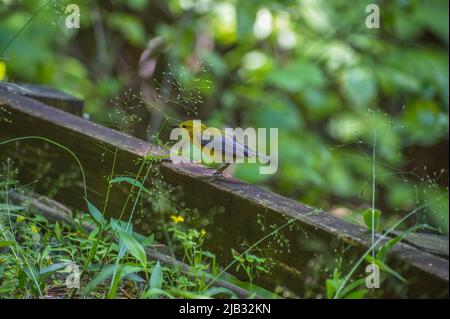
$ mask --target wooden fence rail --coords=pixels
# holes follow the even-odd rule
[[[309,207],[293,200],[227,176],[214,181],[204,177],[212,175],[213,170],[194,163],[175,164],[168,161],[158,164],[163,179],[169,184],[179,187],[181,194],[177,201],[191,208],[195,208],[208,234],[205,247],[215,254],[223,266],[233,260],[231,249],[241,252],[247,247],[265,238],[258,247],[274,261],[270,274],[258,277],[256,283],[268,289],[281,289],[294,296],[317,297],[318,293],[312,288],[318,285],[325,286],[325,280],[332,272],[337,259],[340,255],[349,263],[354,262],[371,247],[371,237],[365,228],[346,222],[323,211]],[[8,139],[27,136],[42,136],[62,144],[76,154],[85,169],[89,198],[100,207],[103,203],[112,162],[111,156],[105,156],[105,149],[118,149],[116,176],[135,173],[138,167],[137,160],[148,154],[155,155],[168,154],[165,150],[136,138],[91,122],[79,116],[82,112],[82,101],[52,90],[46,95],[46,88],[27,86],[26,91],[16,90],[10,85],[0,84],[0,117],[4,116],[7,120],[0,120],[0,143]],[[48,181],[60,180],[62,191],[55,192],[55,198],[71,207],[85,210],[82,186],[79,177],[75,184],[66,185],[60,176],[76,166],[67,151],[39,140],[23,140],[16,143],[0,145],[0,158],[7,156],[13,158],[24,182],[30,182],[39,177],[38,190],[51,193],[53,184]],[[448,244],[447,240],[447,258],[421,250],[406,242],[401,242],[392,249],[388,263],[400,272],[409,282],[398,292],[391,283],[396,279],[389,277],[383,284],[383,297],[448,297]],[[109,216],[117,216],[127,192],[127,187],[113,187]],[[274,236],[268,235],[274,228],[286,224],[288,220],[294,220],[296,227],[287,226]],[[151,220],[144,223],[136,224],[135,228],[147,233],[152,229]],[[245,280],[240,272],[235,274]],[[382,235],[376,234],[376,240]]]

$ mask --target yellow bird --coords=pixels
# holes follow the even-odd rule
[[[219,176],[231,163],[237,159],[248,158],[258,158],[266,160],[270,159],[269,157],[253,150],[239,141],[234,137],[226,135],[223,131],[216,129],[212,132],[213,138],[209,139],[204,136],[203,133],[208,127],[202,123],[196,131],[194,129],[194,120],[189,120],[181,123],[178,127],[186,130],[191,142],[201,150],[205,154],[212,157],[217,162],[225,163],[213,174],[213,180]],[[216,151],[220,149],[220,153]]]

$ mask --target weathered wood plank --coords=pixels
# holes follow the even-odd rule
[[[431,234],[421,233],[410,233],[405,237],[404,241],[420,249],[443,257],[448,259],[449,255],[449,241],[447,236]],[[401,236],[401,232],[397,231],[393,231],[392,234],[397,236]]]
[[[74,97],[70,95],[50,87],[38,85],[26,84],[19,84],[0,81],[0,89],[30,97],[43,103],[76,115],[82,117],[84,104],[83,100]]]
[[[242,243],[254,243],[268,234],[268,225],[283,225],[287,218],[293,218],[302,229],[284,229],[282,233],[290,244],[290,248],[283,253],[269,252],[275,263],[270,275],[256,279],[257,283],[272,290],[275,286],[284,287],[302,296],[317,296],[309,295],[311,287],[322,285],[333,269],[333,262],[343,245],[349,245],[353,248],[342,253],[349,262],[359,257],[370,245],[371,239],[366,229],[346,222],[319,210],[313,209],[295,201],[229,177],[212,182],[204,176],[211,176],[212,170],[193,163],[184,164],[162,163],[160,169],[163,177],[169,184],[182,186],[184,195],[181,200],[189,207],[198,209],[202,218],[206,221],[206,228],[212,235],[205,243],[206,247],[217,255],[219,260],[226,262],[232,261],[231,248],[242,251]],[[8,138],[29,135],[45,136],[61,143],[77,154],[85,167],[90,199],[97,203],[102,203],[106,187],[105,177],[109,174],[111,163],[107,158],[102,163],[102,147],[116,147],[120,150],[117,173],[136,172],[137,167],[134,160],[147,154],[160,155],[166,151],[145,142],[42,104],[34,100],[7,92],[0,95],[0,102],[10,110],[11,123],[1,124],[0,141]],[[390,263],[403,270],[402,274],[408,279],[409,284],[404,293],[413,297],[437,297],[448,296],[448,261],[421,251],[410,245],[401,242],[392,251]],[[45,153],[41,142],[21,142],[20,146],[8,147],[8,154],[25,152],[29,156],[40,156],[53,164],[56,172],[64,171],[70,158],[59,150],[52,148],[51,156]],[[70,190],[55,196],[65,203],[83,210],[82,190],[79,184],[70,186]],[[116,217],[127,190],[115,189],[111,197],[110,214]],[[399,296],[397,292],[386,289],[384,296]],[[266,226],[265,230],[257,223],[258,218],[265,220]],[[270,250],[276,243],[267,244],[270,240],[261,245]]]
[[[207,283],[212,282],[212,286],[225,288],[235,293],[240,298],[251,298],[260,299],[264,297],[223,280],[219,279],[212,281],[213,276],[207,273],[201,273],[194,270],[191,266],[177,260],[168,254],[169,250],[168,247],[155,241],[153,244],[145,248],[146,255],[151,260],[159,261],[162,264],[180,270],[180,272],[188,276],[195,276],[198,278],[203,278]],[[75,222],[72,217],[70,209],[62,204],[44,196],[37,196],[37,194],[29,194],[25,195],[18,192],[11,192],[10,195],[12,202],[21,205],[26,205],[27,209],[26,214],[42,215],[50,221],[56,222],[57,221],[62,222],[71,227],[75,227]],[[88,232],[93,231],[95,226],[84,222],[83,229]]]

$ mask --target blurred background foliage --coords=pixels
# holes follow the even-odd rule
[[[311,205],[321,207],[338,216],[359,222],[361,213],[371,202],[372,155],[374,135],[376,131],[377,183],[376,202],[387,225],[419,204],[441,198],[417,218],[432,224],[444,233],[448,233],[448,197],[449,25],[447,0],[394,0],[390,1],[304,0],[217,1],[205,0],[114,0],[108,1],[0,0],[0,80],[50,85],[85,99],[87,112],[94,121],[109,125],[115,104],[110,101],[130,88],[146,101],[138,114],[141,120],[134,133],[144,139],[159,131],[166,115],[178,118],[199,117],[210,125],[240,127],[279,127],[279,172],[275,175],[259,175],[256,165],[240,165],[233,173],[238,177]],[[80,5],[81,29],[67,29],[65,8],[70,2]],[[381,10],[381,29],[368,29],[365,24],[368,3],[377,3]],[[185,114],[188,108],[196,108],[198,113]],[[161,131],[167,135],[168,128]]]

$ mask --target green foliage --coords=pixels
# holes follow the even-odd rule
[[[261,176],[255,165],[245,164],[236,168],[235,175],[253,183],[258,183],[308,204],[332,210],[335,205],[348,206],[351,215],[358,215],[370,231],[380,229],[380,211],[376,209],[373,224],[371,210],[358,214],[373,197],[367,187],[375,167],[377,181],[375,206],[383,210],[383,222],[391,224],[424,202],[430,203],[417,219],[431,224],[441,233],[448,233],[448,164],[442,154],[448,152],[449,103],[448,52],[448,2],[419,0],[382,2],[381,29],[368,29],[364,26],[366,1],[216,1],[146,0],[80,1],[81,29],[72,31],[65,27],[65,7],[70,0],[0,1],[0,80],[50,85],[86,99],[86,111],[96,121],[140,137],[167,132],[166,121],[188,116],[201,118],[216,126],[275,127],[279,129],[279,170],[275,176]],[[16,243],[13,231],[4,226],[0,248],[8,266],[1,268],[0,293],[17,292],[16,296],[41,295],[44,286],[61,284],[56,275],[66,260],[78,260],[90,280],[81,295],[114,297],[129,279],[133,283],[135,297],[186,297],[235,296],[226,290],[208,287],[204,278],[194,281],[178,272],[146,259],[144,249],[154,242],[154,236],[140,236],[131,230],[143,193],[158,216],[158,230],[197,272],[209,270],[216,276],[219,267],[215,256],[202,248],[205,238],[204,232],[171,222],[167,215],[187,216],[187,209],[175,208],[170,199],[156,194],[169,192],[156,177],[152,189],[145,187],[145,164],[158,159],[147,155],[137,176],[108,176],[108,192],[119,184],[129,186],[133,212],[128,221],[105,219],[107,204],[101,211],[86,198],[88,221],[97,228],[88,233],[82,229],[80,219],[74,234],[64,223],[51,225],[37,217],[16,224],[24,242]],[[350,282],[337,271],[326,282],[327,297],[363,298],[367,293],[360,278]],[[268,271],[268,260],[253,251],[233,254],[235,270],[244,272],[249,280],[248,288],[255,277]],[[376,255],[362,258],[402,281],[403,277],[385,263],[388,253],[414,226],[376,249]],[[132,86],[140,91],[134,98],[125,94],[130,111],[111,113],[111,99]],[[0,212],[11,216],[22,213],[25,208],[1,202]],[[371,160],[375,131],[378,137],[375,164]],[[0,181],[1,188],[15,184],[12,180]],[[33,233],[30,226],[46,225]],[[0,120],[8,116],[0,106]],[[36,248],[32,242],[42,242],[42,247]],[[267,293],[256,287],[258,294]],[[109,290],[104,284],[111,280]]]
[[[120,229],[118,229],[117,233],[119,236],[121,240],[127,249],[141,264],[143,268],[146,268],[147,264],[147,257],[144,249],[141,245],[137,240],[133,238],[133,236],[126,232]]]
[[[336,298],[337,297],[347,299],[362,299],[368,293],[368,289],[365,286],[365,278],[360,278],[348,284],[345,288],[341,290],[340,296],[336,296],[337,289],[343,284],[343,280],[339,271],[336,268],[333,273],[333,277],[326,280],[326,294],[328,299]]]
[[[418,201],[427,200],[426,186],[419,182],[431,172],[415,166],[414,162],[423,163],[429,157],[439,157],[437,146],[448,139],[448,2],[417,0],[383,3],[380,29],[365,28],[366,2],[330,1],[267,1],[261,2],[159,0],[155,2],[145,0],[80,3],[81,29],[72,31],[64,27],[66,1],[59,1],[44,8],[28,27],[21,31],[30,15],[36,14],[45,1],[26,0],[19,3],[9,1],[1,3],[0,49],[5,48],[16,33],[21,32],[1,57],[6,69],[5,80],[49,84],[85,99],[87,112],[97,121],[108,124],[109,100],[126,88],[138,86],[145,95],[145,102],[155,123],[161,125],[159,110],[170,118],[185,116],[186,110],[191,109],[190,117],[197,116],[219,126],[278,127],[280,167],[275,177],[260,176],[254,165],[240,165],[235,175],[252,182],[269,184],[272,189],[312,205],[326,208],[359,196],[362,203],[371,198],[364,190],[371,167],[365,164],[364,150],[372,142],[371,133],[375,127],[380,133],[377,169],[393,169],[379,176],[377,190],[390,195],[379,197],[376,204],[387,214],[409,210],[414,202],[411,197],[418,195]],[[443,232],[448,233],[444,219],[449,209],[440,205],[427,211],[427,219]],[[445,191],[445,180],[429,175],[438,192]],[[437,172],[448,167],[447,163],[438,160],[429,169]],[[380,109],[377,115],[367,109]]]
[[[268,262],[266,258],[259,257],[254,254],[247,252],[243,254],[240,254],[233,249],[232,251],[233,257],[237,262],[236,265],[236,270],[243,269],[246,274],[248,279],[251,284],[258,274],[268,274],[269,272]]]
[[[1,181],[0,196],[1,202],[0,229],[0,260],[5,264],[0,270],[4,275],[0,281],[0,296],[7,298],[27,296],[53,298],[52,288],[67,284],[60,277],[72,265],[76,265],[80,280],[80,289],[71,290],[67,285],[62,294],[66,297],[99,297],[115,298],[125,296],[129,298],[179,297],[190,298],[210,298],[214,296],[237,298],[236,294],[228,289],[215,286],[215,280],[224,281],[214,254],[202,248],[207,231],[183,227],[184,218],[177,215],[170,216],[173,224],[170,228],[167,221],[161,221],[168,235],[173,235],[168,240],[171,250],[184,252],[183,261],[187,261],[190,270],[182,269],[176,264],[170,265],[163,268],[158,261],[148,259],[145,248],[154,244],[155,238],[154,234],[146,236],[133,232],[132,213],[127,221],[111,218],[107,219],[93,203],[84,197],[88,214],[71,214],[76,219],[68,225],[62,222],[50,222],[40,214],[30,217],[22,212],[28,213],[30,209],[25,201],[22,205],[11,205],[8,196],[10,189],[17,191],[11,161],[7,160],[5,168],[6,173],[0,175],[7,178]],[[135,177],[113,177],[112,172],[107,182],[108,192],[112,186],[120,182],[125,182],[132,187],[129,192],[131,201],[137,202],[144,191],[153,200],[166,200],[165,204],[154,205],[158,210],[175,209],[167,196],[170,192],[161,192],[158,174],[153,180],[150,188],[143,187],[153,165],[154,159],[143,157],[140,164],[141,168]],[[252,284],[250,291],[265,291]],[[253,262],[257,257],[249,254],[248,261]],[[246,286],[244,282],[236,281],[237,286]],[[253,269],[253,276],[257,275],[259,268]],[[148,164],[146,174],[140,174]],[[161,211],[162,218],[170,218]]]
[[[165,297],[208,298],[217,296],[233,298],[237,297],[235,293],[227,289],[214,286],[206,289],[205,278],[217,274],[217,265],[211,268],[214,272],[210,274],[202,272],[209,267],[195,267],[191,273],[183,273],[178,266],[162,267],[159,261],[148,260],[144,248],[154,242],[154,235],[146,237],[136,233],[126,232],[120,228],[127,225],[112,219],[103,224],[104,230],[99,238],[98,233],[98,221],[91,215],[79,215],[80,220],[75,220],[75,229],[65,223],[51,222],[39,215],[32,217],[15,213],[13,226],[19,241],[0,239],[0,260],[2,261],[0,285],[0,298],[20,298],[29,296],[50,298],[73,297],[76,291],[66,288],[63,292],[60,287],[65,285],[65,279],[68,275],[67,268],[70,264],[83,265],[88,259],[93,261],[84,273],[80,283],[81,288],[75,297],[103,298],[106,294],[108,298],[124,297],[143,298]],[[108,263],[120,256],[119,244],[115,243],[108,249],[109,242],[113,241],[116,233],[125,248],[118,264]],[[1,215],[0,220],[0,235],[9,238],[8,224],[5,219],[6,215]],[[200,246],[195,245],[203,259],[196,262],[203,263],[208,259],[215,260],[215,255],[202,250]],[[191,235],[182,236],[183,231],[179,228],[178,233],[186,241]],[[86,225],[94,229],[90,232],[85,230]],[[111,281],[111,288],[107,290],[107,281]],[[189,246],[191,243],[179,243],[183,246]],[[145,278],[147,273],[151,274],[149,278]],[[237,281],[237,285],[245,284]],[[192,234],[194,230],[187,231]],[[45,290],[46,296],[42,295]]]
[[[99,226],[101,226],[105,224],[106,222],[105,218],[104,218],[102,213],[88,200],[86,198],[85,200],[87,204],[89,213]]]
[[[405,283],[409,282],[397,272],[395,271],[385,263],[382,261],[369,255],[366,257],[367,261],[371,264],[374,264],[379,267],[380,270],[384,271],[393,276],[399,280]]]
[[[161,289],[163,281],[163,273],[162,268],[160,265],[159,260],[154,268],[153,268],[151,277],[150,278],[150,289]]]
[[[381,213],[378,209],[372,210],[373,209],[368,209],[364,212],[363,216],[365,224],[370,231],[374,230],[375,232],[379,227],[380,223],[380,219]]]

